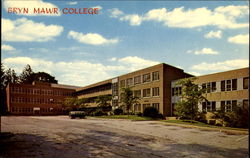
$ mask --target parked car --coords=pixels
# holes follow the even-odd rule
[[[73,119],[77,118],[77,117],[81,119],[85,118],[85,116],[86,116],[84,111],[70,111],[69,116],[72,120]]]

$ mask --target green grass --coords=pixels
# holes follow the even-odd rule
[[[142,117],[135,115],[111,115],[109,116],[96,116],[94,117],[100,118],[115,119],[126,119],[136,121],[140,121],[155,120],[153,118],[147,117]]]
[[[232,130],[236,130],[245,131],[248,129],[240,128],[224,127],[219,126],[211,125],[196,121],[193,121],[191,124],[191,120],[162,120],[163,122],[172,123],[181,124],[190,125],[202,127],[218,128],[223,129]]]

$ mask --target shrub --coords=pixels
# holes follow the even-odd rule
[[[206,114],[202,112],[198,113],[198,114],[195,119],[195,121],[198,121],[203,123],[207,123],[206,116]]]
[[[211,125],[215,125],[216,121],[217,120],[208,120],[208,124]]]
[[[100,116],[107,115],[107,113],[100,109],[98,109],[92,113],[94,117],[95,116]]]
[[[140,112],[137,112],[136,115],[140,117],[144,115]]]
[[[114,115],[121,115],[123,113],[123,109],[119,108],[118,108],[114,110]]]
[[[143,113],[143,116],[148,117],[154,118],[158,118],[159,114],[158,116],[159,113],[157,109],[153,107],[146,107]]]

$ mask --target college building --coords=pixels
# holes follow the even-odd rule
[[[206,89],[204,96],[208,101],[205,101],[198,105],[200,111],[212,112],[213,111],[219,110],[232,111],[234,106],[243,106],[244,108],[248,108],[249,102],[249,67],[240,69],[211,74],[195,77],[194,83],[199,85],[200,88]],[[180,96],[182,88],[181,86],[177,84],[178,80],[172,82],[172,105],[171,109],[172,109],[171,115],[174,116],[174,105],[180,100]]]
[[[10,114],[19,115],[51,115],[64,114],[64,108],[62,107],[62,103],[66,97],[68,97],[72,96],[75,91],[77,87],[73,86],[63,85],[50,83],[38,82],[37,83],[36,81],[31,84],[9,84],[6,89],[7,101],[7,109]]]
[[[157,108],[159,112],[165,116],[174,116],[174,106],[180,99],[182,87],[176,84],[181,79],[194,77],[181,69],[164,63],[162,63],[157,65],[122,75],[103,81],[83,87],[68,86],[55,84],[43,83],[35,83],[31,85],[9,85],[7,88],[7,97],[8,111],[13,114],[58,114],[63,113],[62,103],[65,98],[71,96],[79,98],[85,98],[88,102],[86,107],[97,107],[96,99],[100,96],[107,95],[112,97],[111,103],[112,109],[116,109],[122,105],[121,101],[121,97],[123,94],[122,88],[129,87],[133,91],[133,95],[139,98],[138,103],[131,108],[131,111],[136,113],[143,112],[145,108],[151,106]],[[233,106],[241,106],[248,107],[249,81],[249,68],[228,71],[195,77],[196,78],[194,82],[200,86],[207,89],[206,95],[204,94],[208,101],[199,105],[199,109],[205,111],[214,111],[218,109],[223,109],[227,111],[232,110]]]

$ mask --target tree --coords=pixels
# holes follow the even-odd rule
[[[33,81],[31,82],[35,81],[39,81],[44,82],[53,83],[57,84],[59,82],[54,78],[56,77],[52,76],[49,74],[45,72],[36,72],[38,73],[33,73],[31,76],[31,77]]]
[[[32,76],[34,73],[30,65],[28,63],[24,68],[22,72],[23,73],[21,73],[19,78],[21,83],[30,84],[34,81],[33,78],[33,76]]]
[[[111,106],[110,101],[112,100],[112,96],[110,95],[100,95],[102,96],[98,96],[96,100],[96,104],[97,103],[99,107],[106,107]]]
[[[180,85],[181,85],[182,89],[181,100],[177,102],[177,103],[175,107],[175,114],[180,117],[188,118],[192,120],[193,120],[196,115],[197,117],[198,111],[198,103],[200,103],[205,100],[206,102],[207,100],[203,95],[206,91],[206,89],[204,89],[200,88],[197,84],[193,83],[196,78],[189,78],[187,79],[182,79],[175,84]]]
[[[67,97],[62,104],[62,107],[69,111],[73,110],[77,110],[77,109],[86,107],[87,106],[86,103],[86,99],[82,98],[83,99],[79,99],[74,97]]]
[[[122,106],[124,106],[128,113],[129,116],[129,111],[133,105],[139,104],[138,103],[139,98],[138,97],[134,97],[133,95],[133,91],[128,87],[129,88],[122,88],[121,99]]]

